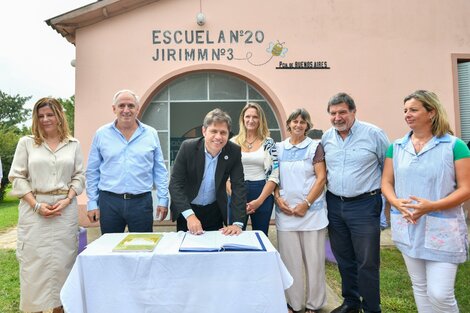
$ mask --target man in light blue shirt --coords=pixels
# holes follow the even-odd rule
[[[333,253],[337,261],[342,280],[342,294],[344,301],[341,306],[332,311],[332,313],[359,313],[363,308],[365,312],[381,312],[380,301],[379,267],[380,263],[380,215],[382,207],[382,201],[380,189],[381,183],[381,176],[386,152],[389,142],[384,132],[374,125],[359,121],[355,118],[356,107],[353,99],[347,93],[340,93],[333,96],[328,103],[328,113],[333,127],[326,131],[322,138],[322,143],[325,153],[325,158],[327,169],[327,201],[329,225],[328,229]]]
[[[91,221],[100,221],[101,230],[102,234],[124,232],[126,225],[130,232],[153,232],[153,203],[151,191],[155,186],[158,200],[157,217],[161,222],[168,214],[168,174],[164,162],[157,131],[151,127],[140,122],[137,118],[139,107],[138,97],[131,90],[121,90],[114,95],[112,108],[116,116],[115,121],[98,129],[93,140],[88,159],[87,176],[88,216]]]

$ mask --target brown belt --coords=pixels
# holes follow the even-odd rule
[[[70,190],[52,190],[54,191],[46,192],[33,192],[34,195],[68,195],[69,191]]]

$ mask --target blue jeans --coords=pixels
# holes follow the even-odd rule
[[[328,229],[333,253],[337,261],[342,280],[342,295],[346,304],[358,308],[362,307],[365,312],[381,312],[380,303],[380,283],[379,278],[380,256],[380,214],[382,206],[382,199],[380,193],[359,200],[345,201],[327,191],[326,197],[328,209],[329,224]]]
[[[273,195],[269,195],[265,200],[259,208],[253,214],[247,215],[244,225],[244,229],[245,231],[248,222],[248,218],[251,218],[252,226],[252,230],[260,230],[264,232],[268,237],[268,231],[274,203],[274,199]],[[266,183],[265,179],[258,181],[246,181],[245,183],[247,191],[247,203],[258,198],[262,191]]]
[[[153,232],[153,204],[151,192],[147,193],[141,197],[130,199],[123,199],[105,191],[100,191],[99,196],[98,204],[100,211],[100,226],[102,234],[109,233],[123,233],[127,224],[129,232]]]

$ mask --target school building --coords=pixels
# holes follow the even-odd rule
[[[436,92],[444,104],[456,134],[468,142],[470,136],[470,0],[443,1],[439,0],[300,0],[296,1],[160,0],[101,0],[49,19],[46,23],[76,47],[75,135],[81,142],[86,160],[95,130],[113,120],[112,97],[119,89],[131,89],[141,96],[139,119],[158,130],[166,163],[169,169],[183,139],[201,135],[202,120],[206,113],[217,106],[230,113],[234,122],[233,133],[238,133],[238,115],[247,101],[258,102],[265,109],[272,137],[278,142],[286,137],[285,122],[290,112],[299,107],[305,107],[310,112],[314,125],[314,136],[320,136],[330,125],[326,108],[328,100],[333,94],[342,91],[349,93],[356,101],[358,119],[370,122],[384,129],[392,141],[409,131],[403,119],[403,98],[418,88]],[[83,210],[86,203],[86,195],[78,198]]]

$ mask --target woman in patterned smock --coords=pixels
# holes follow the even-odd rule
[[[444,312],[448,313],[459,312],[454,293],[455,278],[458,264],[466,261],[468,249],[467,227],[461,203],[470,198],[470,152],[463,141],[452,135],[445,111],[438,98],[433,92],[419,90],[404,98],[404,118],[411,130],[402,138],[395,141],[388,149],[382,179],[382,191],[392,206],[391,214],[392,239],[403,256],[412,282],[415,301],[419,312]]]
[[[75,196],[82,192],[85,182],[82,153],[79,142],[71,137],[62,107],[55,98],[42,98],[35,105],[33,109],[32,135],[21,138],[17,146],[8,179],[12,182],[12,194],[20,198],[18,227],[17,256],[20,267],[20,310],[31,312],[43,311],[54,308],[54,312],[63,312],[60,300],[60,291],[71,269],[77,255],[78,211]]]
[[[262,230],[267,236],[274,203],[273,192],[278,183],[278,164],[276,148],[273,139],[269,137],[269,132],[267,122],[264,111],[258,103],[248,103],[241,112],[239,119],[239,134],[230,140],[241,146],[242,152],[242,162],[244,170],[246,189],[247,187],[247,205],[246,209],[247,217],[243,227],[246,229],[248,218],[251,217],[252,227],[253,230]],[[230,184],[227,183],[228,192],[230,193]]]
[[[279,251],[283,261],[294,279],[293,285],[286,292],[288,307],[288,312],[299,312],[305,304],[305,313],[318,312],[326,303],[325,256],[325,246],[326,228],[328,224],[325,194],[326,172],[323,149],[319,141],[310,139],[307,135],[312,126],[309,113],[304,109],[297,109],[289,117],[287,121],[287,130],[291,136],[277,145],[279,165],[279,187],[275,190],[276,208],[276,222]],[[304,288],[304,276],[306,281],[306,292]]]

